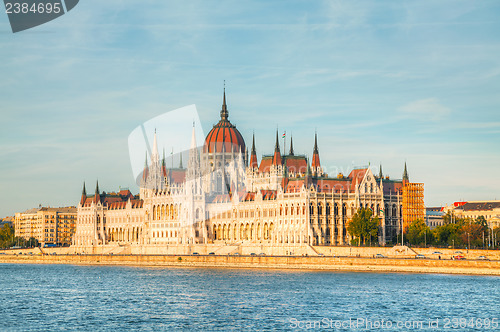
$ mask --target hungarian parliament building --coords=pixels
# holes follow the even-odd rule
[[[167,168],[164,157],[159,156],[157,138],[155,133],[152,151],[145,164],[141,177],[139,195],[134,195],[128,190],[111,193],[100,192],[98,183],[93,196],[86,193],[85,183],[77,211],[76,230],[72,240],[75,247],[118,245],[156,246],[210,244],[225,245],[297,246],[302,245],[348,245],[352,239],[346,228],[358,208],[370,208],[380,220],[379,236],[378,240],[380,244],[393,241],[403,225],[404,193],[405,184],[410,185],[405,165],[403,180],[395,180],[383,176],[382,169],[375,176],[369,167],[353,169],[348,176],[341,174],[331,177],[322,170],[316,134],[311,161],[304,155],[295,154],[292,140],[288,152],[281,151],[277,132],[272,155],[264,155],[258,163],[254,136],[249,156],[245,141],[239,131],[229,120],[225,91],[219,120],[206,137],[202,148],[197,148],[194,125],[187,167]]]

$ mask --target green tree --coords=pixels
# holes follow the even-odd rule
[[[462,227],[462,221],[459,221],[459,223],[450,223],[439,226],[433,229],[433,233],[434,243],[438,245],[447,246],[458,246],[462,245],[462,241],[460,235],[460,231]]]
[[[360,208],[353,217],[352,221],[348,224],[347,230],[350,234],[358,239],[358,243],[359,245],[362,241],[364,246],[367,239],[377,239],[378,235],[380,221],[378,217],[374,216],[372,211],[367,208]]]
[[[476,219],[475,223],[479,225],[483,228],[483,231],[487,232],[488,230],[488,224],[484,216],[480,216]]]
[[[0,230],[0,247],[3,248],[8,248],[12,246],[14,241],[14,230],[10,224],[6,223]]]
[[[498,246],[498,244],[500,237],[500,227],[496,227],[496,228],[492,230],[493,244],[493,246],[494,248]]]
[[[487,232],[487,228],[483,227],[483,225],[479,223],[475,222],[468,222],[463,225],[461,229],[461,233],[460,235],[462,242],[467,246],[473,247],[477,247],[482,246],[483,240],[483,234],[485,234],[485,229]]]
[[[29,247],[37,247],[39,246],[39,242],[37,238],[32,237],[27,241],[26,246]]]
[[[422,219],[418,219],[409,224],[406,236],[409,243],[413,245],[423,245],[427,243],[431,243],[433,240],[433,235],[430,229]]]

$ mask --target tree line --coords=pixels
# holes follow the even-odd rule
[[[495,248],[499,246],[500,231],[500,227],[493,229],[489,229],[485,219],[482,215],[476,219],[464,218],[458,218],[448,213],[443,217],[444,221],[443,225],[430,229],[423,219],[418,219],[412,222],[403,232],[403,240],[404,244],[418,246],[429,246],[463,248]],[[353,217],[351,222],[347,225],[347,230],[352,237],[351,244],[358,245],[377,244],[380,230],[380,219],[373,215],[373,211],[368,208],[360,208]],[[398,235],[392,239],[393,244],[401,243],[401,234]]]
[[[9,223],[5,223],[0,230],[0,248],[7,249],[13,247],[17,247],[26,248],[39,246],[39,242],[36,238],[32,237],[28,240],[24,238],[20,237],[15,237],[14,229]]]

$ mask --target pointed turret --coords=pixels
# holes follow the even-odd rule
[[[317,133],[315,133],[315,140],[313,152],[312,163],[311,165],[314,173],[316,174],[318,172],[318,168],[322,167],[321,166],[320,163],[319,152],[317,142]]]
[[[159,157],[157,141],[156,128],[155,131],[153,144],[153,148],[151,158],[151,163],[153,164],[158,161],[159,161]]]
[[[382,167],[380,163],[379,174],[378,176],[381,180],[383,177]]]
[[[182,154],[183,153],[180,153],[179,168],[182,169],[183,169]]]
[[[250,161],[250,166],[249,166],[251,169],[258,168],[258,164],[257,159],[255,145],[255,135],[253,135],[252,146]]]
[[[96,205],[99,201],[100,203],[100,196],[99,192],[100,194],[99,188],[98,181],[97,179],[95,193],[94,198],[94,202]]]
[[[276,137],[275,150],[272,164],[276,166],[280,165],[282,164],[282,160],[281,158],[279,142],[278,135],[278,130],[276,130]]]
[[[403,182],[409,182],[409,176],[408,174],[406,162],[405,161],[403,176]]]
[[[289,154],[290,156],[294,156],[293,142],[293,138],[291,135],[290,143],[290,147]]]
[[[199,176],[200,164],[199,151],[198,151],[194,125],[193,124],[192,134],[191,145],[189,153],[189,157],[187,171],[187,175],[189,179],[194,179],[198,177]]]
[[[224,84],[223,101],[221,112],[220,111],[221,120],[227,121],[228,119],[228,111],[226,103],[225,86],[225,82]]]
[[[86,193],[86,189],[85,182],[83,183],[83,187],[82,194],[80,204],[81,205],[83,206],[86,200],[87,195]]]

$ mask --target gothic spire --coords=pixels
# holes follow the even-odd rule
[[[224,80],[224,84],[223,101],[222,108],[220,113],[221,119],[222,120],[227,121],[228,119],[228,112],[226,103],[225,86],[225,82]]]
[[[252,147],[250,161],[250,167],[251,169],[256,168],[258,168],[258,164],[257,159],[255,145],[255,134],[253,134]]]
[[[85,181],[83,184],[82,196],[81,198],[80,205],[84,206],[83,205],[85,204],[86,198],[86,192]]]
[[[405,181],[409,182],[409,176],[408,174],[406,162],[405,163],[403,177],[403,181]]]
[[[321,165],[320,164],[319,152],[317,142],[317,133],[315,133],[315,141],[314,145],[312,161],[311,165],[313,169],[314,173],[316,173],[318,169]]]
[[[313,154],[317,154],[319,153],[317,143],[317,133],[315,133],[315,140]]]
[[[293,142],[293,138],[291,135],[290,145],[290,149],[289,154],[290,156],[294,156]]]
[[[156,128],[155,131],[153,144],[153,148],[151,158],[152,163],[157,163],[155,162],[159,161],[159,157],[158,150],[157,141]]]
[[[380,163],[379,174],[379,178],[382,179],[383,177],[382,167]]]
[[[97,195],[99,195],[99,191],[100,193],[99,188],[98,181],[97,179],[95,193]]]
[[[182,153],[180,153],[180,155],[179,168],[182,169],[183,168],[182,157]]]
[[[253,133],[252,145],[252,149],[251,151],[252,155],[255,154],[256,154],[255,145],[255,134]]]
[[[278,130],[276,130],[276,139],[275,150],[272,164],[276,166],[281,165],[282,163],[282,161],[280,151],[278,136]]]
[[[278,152],[279,154],[280,150],[278,135],[278,128],[276,131],[276,138],[275,149],[275,153]]]

